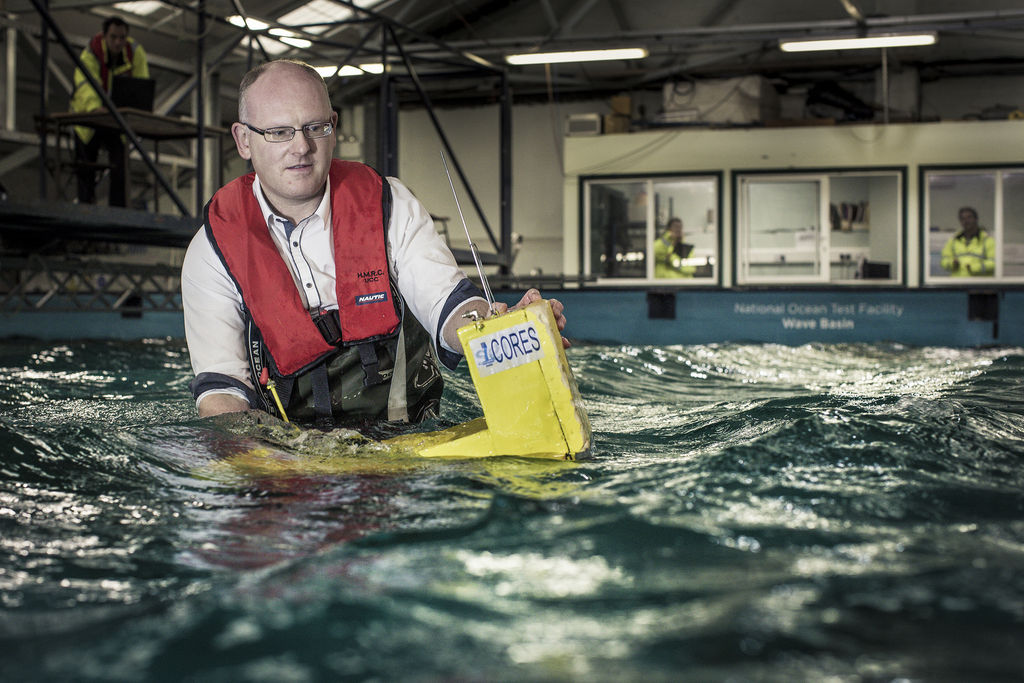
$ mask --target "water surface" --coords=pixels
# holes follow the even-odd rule
[[[405,457],[344,431],[295,438],[240,420],[198,420],[187,392],[188,355],[177,340],[135,343],[2,342],[0,358],[0,680],[255,681],[386,680],[1020,680],[1024,672],[1024,352],[1019,349],[966,350],[875,345],[636,347],[580,346],[568,352],[593,424],[595,445],[591,459],[575,463],[508,458],[435,462]],[[465,369],[448,376],[443,427],[480,415]]]

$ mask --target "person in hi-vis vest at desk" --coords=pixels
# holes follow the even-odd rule
[[[688,278],[694,276],[695,268],[689,265],[684,265],[684,259],[688,258],[693,252],[693,245],[687,244],[682,241],[683,233],[683,224],[680,218],[673,217],[669,220],[665,232],[654,242],[654,250],[655,278]]]
[[[79,56],[83,64],[109,94],[114,77],[124,75],[140,78],[150,78],[146,53],[142,46],[128,36],[128,25],[119,17],[109,17],[102,23],[102,32],[95,35]],[[96,164],[100,147],[107,148],[110,170],[109,206],[125,206],[125,146],[120,132],[100,130],[75,125],[75,145],[77,162],[78,202],[91,204],[95,202]],[[80,69],[76,68],[74,74],[74,90],[71,101],[71,111],[77,113],[89,112],[103,107],[103,102]]]
[[[953,276],[992,276],[995,272],[995,239],[978,225],[978,213],[973,207],[965,206],[959,210],[958,215],[962,228],[961,232],[948,240],[941,253],[941,266]]]

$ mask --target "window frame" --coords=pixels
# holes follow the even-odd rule
[[[723,196],[723,171],[693,171],[665,173],[585,175],[579,177],[579,232],[578,269],[581,283],[585,281],[597,286],[632,287],[721,287],[723,275],[723,244],[725,227],[722,220]],[[654,185],[674,180],[685,181],[707,180],[713,184],[716,234],[713,240],[714,254],[712,277],[655,278],[653,252],[659,228],[656,224],[654,193]],[[644,277],[614,278],[593,275],[592,253],[591,200],[591,188],[593,184],[632,183],[645,182],[648,198],[645,215],[646,225],[645,250],[645,273]]]
[[[1004,164],[941,164],[923,165],[919,167],[919,240],[920,282],[923,287],[982,287],[994,285],[1024,285],[1024,274],[1013,276],[1005,276],[1004,251],[1006,232],[1004,210],[1005,204],[1004,179],[1007,174],[1024,175],[1024,163]],[[992,276],[974,277],[960,277],[947,274],[933,276],[930,272],[931,187],[928,179],[934,175],[995,175],[993,193],[993,225],[989,226],[994,234],[996,257],[995,271]]]
[[[846,167],[767,169],[737,169],[731,173],[732,211],[732,243],[734,247],[732,267],[732,280],[736,286],[777,287],[846,288],[868,287],[875,288],[907,287],[907,239],[908,231],[907,166],[873,166],[868,167]],[[749,228],[743,224],[750,210],[745,205],[744,181],[765,178],[780,182],[813,179],[819,181],[819,199],[818,216],[820,223],[819,236],[824,238],[824,243],[817,246],[817,252],[822,268],[820,273],[810,276],[765,275],[751,277],[748,273]],[[895,181],[896,203],[895,215],[898,222],[895,233],[896,254],[892,260],[895,271],[890,278],[855,278],[831,279],[832,257],[835,250],[829,225],[829,211],[831,200],[832,184],[838,177],[892,177]]]

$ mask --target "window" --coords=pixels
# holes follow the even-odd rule
[[[643,181],[630,182],[605,182],[588,185],[588,217],[590,225],[587,272],[599,278],[644,278],[646,274],[646,250],[648,215],[648,206],[646,190],[647,183]]]
[[[602,281],[647,284],[654,280],[661,284],[685,285],[710,283],[718,278],[719,227],[718,222],[719,178],[714,175],[652,178],[592,179],[584,181],[584,272]]]
[[[1001,214],[1003,230],[1003,241],[1002,256],[1003,274],[1005,278],[1024,280],[1024,170],[1003,173],[1003,208]]]
[[[1024,169],[975,169],[969,170],[925,170],[924,175],[924,218],[925,282],[932,284],[967,284],[985,281],[1024,282]]]
[[[703,178],[652,180],[655,217],[652,254],[653,268],[651,274],[656,280],[714,279],[717,259],[718,240],[717,213],[717,183],[715,179]]]
[[[742,174],[738,176],[737,221],[737,284],[789,284],[812,283],[850,284],[891,284],[901,280],[901,236],[903,232],[902,173],[898,171],[871,171],[834,173]]]

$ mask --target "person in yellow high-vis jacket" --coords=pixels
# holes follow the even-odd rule
[[[967,206],[962,208],[958,212],[962,230],[945,244],[941,254],[941,266],[953,276],[961,277],[968,276],[990,276],[995,274],[995,239],[978,225],[977,211],[972,207]]]
[[[693,246],[682,241],[683,233],[683,224],[680,218],[673,217],[669,221],[665,231],[654,243],[654,276],[659,279],[670,278],[688,278],[694,276],[695,268],[688,265],[684,265],[683,261],[690,256],[693,250]]]
[[[102,23],[102,32],[95,35],[81,53],[80,61],[109,94],[115,76],[125,75],[140,78],[150,78],[146,53],[142,46],[128,36],[128,24],[118,17],[109,17]],[[77,171],[79,203],[95,203],[95,166],[100,148],[106,148],[111,168],[109,206],[125,206],[125,148],[121,133],[114,131],[97,130],[89,127],[75,126],[75,152],[79,163]],[[74,74],[74,90],[71,101],[71,111],[78,113],[89,112],[103,107],[103,102],[80,69],[76,68]]]

